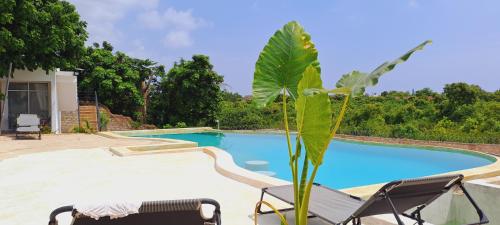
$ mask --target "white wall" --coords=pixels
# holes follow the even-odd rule
[[[78,107],[77,96],[77,78],[73,74],[73,72],[60,71],[56,72],[57,90],[58,103],[59,107],[59,111],[77,111]]]

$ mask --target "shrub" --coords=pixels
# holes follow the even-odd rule
[[[173,128],[173,126],[169,124],[165,124],[161,127],[164,129],[168,129]]]
[[[109,116],[108,115],[108,114],[101,112],[99,112],[99,123],[100,127],[99,127],[101,131],[103,130],[107,130],[107,126],[110,120]]]
[[[182,122],[178,122],[175,127],[178,128],[187,128],[187,127],[186,123]]]
[[[76,126],[73,128],[73,132],[76,133],[93,133],[95,132],[94,128],[91,127],[89,122],[88,120],[84,120],[84,126]]]
[[[131,123],[131,127],[134,129],[139,129],[142,125],[143,124],[139,121],[132,121]]]

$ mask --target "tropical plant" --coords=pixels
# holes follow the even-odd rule
[[[329,90],[323,88],[320,72],[320,66],[317,58],[318,53],[310,37],[297,22],[292,21],[276,32],[270,39],[260,54],[256,63],[253,84],[253,99],[258,106],[263,107],[272,102],[281,95],[286,140],[288,148],[289,162],[293,179],[295,219],[297,225],[303,225],[307,224],[309,201],[312,186],[319,167],[322,163],[323,157],[330,143],[339,128],[347,108],[350,97],[363,95],[365,87],[376,85],[381,75],[392,70],[396,65],[405,61],[416,51],[421,49],[431,41],[424,42],[395,60],[384,63],[369,73],[354,71],[344,75],[337,83],[335,89]],[[287,101],[289,97],[295,102],[295,118],[297,130],[294,151],[290,133]],[[335,118],[331,107],[330,94],[336,94],[344,96],[340,111]],[[278,214],[283,224],[288,224],[284,216],[269,203],[264,201],[257,202],[256,210],[262,204],[269,206]],[[304,162],[299,172],[299,160]],[[255,224],[257,224],[257,213],[255,213]],[[313,167],[309,174],[309,166]]]

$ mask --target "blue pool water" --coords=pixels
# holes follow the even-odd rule
[[[333,188],[345,188],[391,181],[406,178],[414,178],[482,166],[492,163],[490,159],[477,155],[446,151],[440,151],[411,147],[366,144],[354,142],[334,141],[330,144],[322,165],[314,181]],[[276,173],[276,177],[290,181],[291,175],[288,163],[288,154],[284,134],[250,134],[228,133],[191,133],[185,134],[143,135],[140,137],[149,137],[178,139],[198,142],[199,146],[214,146],[225,150],[233,156],[235,163],[241,167],[245,167],[245,162],[252,160],[261,160],[269,162],[268,170]]]

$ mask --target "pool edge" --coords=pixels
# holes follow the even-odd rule
[[[270,177],[253,172],[236,165],[230,153],[222,149],[213,146],[205,147],[196,147],[174,148],[162,149],[158,146],[153,146],[157,149],[148,150],[148,146],[140,146],[145,149],[141,151],[129,149],[138,146],[121,147],[118,151],[110,149],[112,152],[121,156],[147,154],[170,153],[176,153],[194,151],[200,151],[212,157],[215,161],[214,165],[217,172],[226,177],[249,185],[258,188],[280,185],[290,184],[291,182],[277,178]],[[353,140],[346,140],[349,141],[369,144],[369,143],[398,146],[413,146],[427,148],[434,148],[435,151],[452,151],[467,154],[471,154],[491,160],[493,162],[487,165],[473,168],[432,175],[428,177],[451,174],[463,174],[465,181],[496,176],[500,176],[500,158],[494,155],[489,154],[466,149],[418,145],[392,144],[388,144],[377,142]],[[171,133],[176,133],[180,132],[185,133],[219,131],[211,128],[201,127],[203,128],[191,128],[169,129],[130,131],[126,133],[158,134]],[[341,190],[353,195],[365,198],[376,192],[384,183],[374,184],[342,189]],[[182,141],[181,140],[145,137],[133,137],[122,135],[126,132],[100,132],[99,134],[106,137],[115,138],[152,139],[168,142]],[[184,141],[197,144],[196,142]]]

